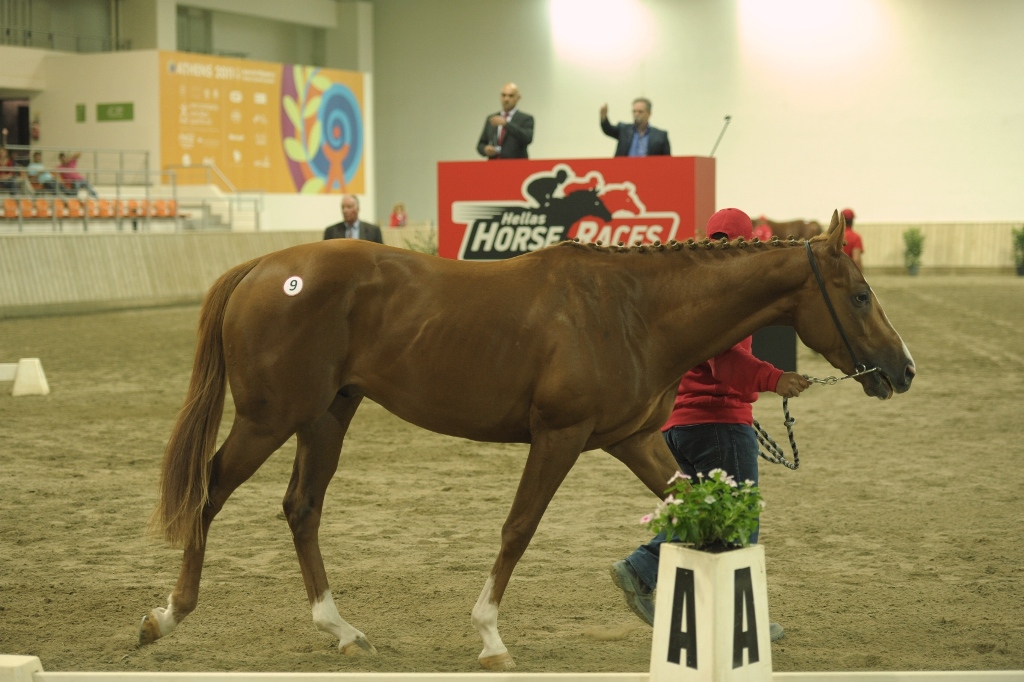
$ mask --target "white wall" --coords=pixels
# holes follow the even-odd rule
[[[50,51],[30,48],[0,46],[0,90],[22,93],[27,93],[41,90],[46,87],[46,82],[43,64],[46,59],[55,53]]]
[[[627,118],[631,99],[644,94],[654,101],[652,124],[668,129],[676,155],[708,155],[728,113],[733,119],[718,150],[718,206],[732,205],[780,219],[802,217],[826,220],[833,209],[853,205],[861,222],[1021,220],[1024,215],[1024,153],[1024,3],[1009,0],[609,0],[607,5],[640,5],[629,11],[600,9],[603,0],[582,1],[579,22],[592,24],[589,45],[601,51],[578,60],[558,52],[552,36],[548,0],[376,0],[373,9],[379,212],[404,199],[413,219],[436,218],[436,161],[476,159],[475,145],[486,114],[497,108],[499,87],[509,79],[518,82],[523,94],[521,106],[538,120],[531,158],[609,157],[615,144],[598,130],[598,108],[608,101],[614,121]],[[649,30],[630,40],[629,25],[646,13]],[[640,55],[613,54],[633,48]]]
[[[159,88],[157,51],[133,51],[82,55],[49,53],[44,63],[46,89],[31,99],[31,114],[40,118],[41,135],[38,145],[62,147],[70,149],[93,148],[128,150],[151,150],[151,169],[156,169],[159,153]],[[134,121],[100,122],[96,121],[96,103],[132,102],[134,106]],[[86,123],[75,123],[75,105],[86,104],[87,118]]]

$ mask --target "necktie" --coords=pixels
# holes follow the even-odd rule
[[[505,123],[502,127],[499,137],[499,145],[503,145],[507,130],[507,124],[509,117],[507,113],[503,113],[502,115],[505,121]]]

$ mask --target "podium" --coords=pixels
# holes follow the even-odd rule
[[[439,255],[447,258],[484,261],[499,260],[527,253],[568,238],[590,243],[601,241],[603,245],[681,241],[700,234],[715,209],[715,161],[712,157],[655,157],[637,158],[542,160],[499,160],[438,163]]]

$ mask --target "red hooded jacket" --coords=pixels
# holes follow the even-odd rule
[[[748,337],[730,349],[692,369],[683,376],[678,389],[673,411],[662,430],[678,426],[711,423],[724,423],[753,425],[752,403],[757,400],[759,392],[774,391],[783,372],[769,363],[758,359],[751,353],[752,339]]]
[[[683,376],[678,389],[673,411],[662,430],[678,426],[712,423],[742,424],[753,425],[752,403],[757,400],[758,392],[774,391],[783,372],[769,363],[758,359],[751,352],[752,338],[748,337],[730,349],[695,367]],[[731,240],[740,237],[752,239],[753,231],[749,216],[739,209],[727,208],[715,213],[708,222],[706,234],[713,238],[725,236]]]

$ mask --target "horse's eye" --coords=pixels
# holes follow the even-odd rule
[[[859,305],[867,305],[870,301],[870,294],[867,292],[862,292],[855,295],[854,298],[855,302]]]

